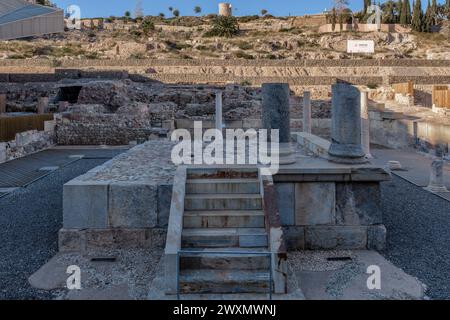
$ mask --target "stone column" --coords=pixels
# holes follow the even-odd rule
[[[361,137],[363,150],[365,154],[366,158],[371,159],[369,158],[373,158],[370,152],[370,123],[368,103],[368,92],[366,91],[361,91]]]
[[[6,94],[0,94],[0,114],[6,113]]]
[[[329,151],[330,161],[349,164],[358,164],[367,162],[361,143],[361,95],[359,90],[355,87],[351,85],[343,83],[339,83],[332,86],[332,142]]]
[[[37,113],[39,114],[43,114],[45,113],[48,106],[49,100],[49,98],[47,97],[38,97],[37,109]]]
[[[291,164],[296,162],[293,153],[293,149],[291,143],[290,118],[290,91],[288,83],[267,83],[262,85],[262,128],[268,130],[268,137],[270,137],[270,129],[279,129],[280,164]]]
[[[217,92],[216,95],[215,108],[216,114],[215,112],[215,117],[216,129],[222,131],[223,129],[223,107],[222,92]]]
[[[444,175],[443,171],[444,165],[444,161],[442,158],[438,158],[433,161],[431,165],[430,180],[428,187],[426,189],[432,192],[448,192],[448,191],[444,183]]]
[[[303,132],[310,133],[312,132],[311,121],[311,101],[310,96],[311,96],[309,91],[305,91],[303,97]]]

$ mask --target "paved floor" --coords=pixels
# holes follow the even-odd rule
[[[374,157],[373,163],[378,165],[385,166],[390,160],[399,161],[402,165],[404,170],[398,171],[393,171],[392,173],[420,187],[427,187],[429,182],[432,158],[413,151],[409,151],[377,148],[372,148],[371,152]],[[444,181],[448,189],[450,190],[450,165],[448,162],[444,167]],[[450,201],[450,192],[446,193],[439,193],[440,196]]]
[[[96,153],[91,149],[92,158],[96,155],[103,156],[99,159],[82,159],[54,171],[24,188],[18,188],[0,199],[0,253],[0,299],[48,299],[53,297],[52,293],[32,289],[27,282],[27,278],[49,260],[57,252],[57,233],[62,225],[62,187],[64,183],[107,161],[103,149]],[[116,150],[116,154],[122,151]]]

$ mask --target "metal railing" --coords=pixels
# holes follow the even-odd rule
[[[180,257],[184,255],[238,255],[236,256],[243,255],[247,255],[264,256],[269,258],[269,275],[268,288],[269,300],[272,300],[273,288],[273,281],[272,262],[273,264],[272,258],[272,254],[269,252],[260,252],[238,251],[230,251],[232,252],[226,251],[221,252],[219,251],[199,251],[185,250],[181,250],[177,252],[176,267],[177,300],[180,300],[181,291],[180,288]]]

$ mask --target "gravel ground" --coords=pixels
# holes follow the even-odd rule
[[[0,199],[0,299],[49,299],[54,297],[54,293],[36,290],[32,288],[27,281],[28,277],[48,261],[57,252],[57,232],[62,226],[62,185],[72,179],[105,162],[104,160],[81,160],[61,169],[30,185],[26,188],[18,190]]]
[[[450,299],[450,203],[400,178],[393,176],[393,181],[383,184],[382,188],[383,210],[383,219],[388,231],[388,241],[387,250],[382,253],[386,258],[409,274],[418,278],[428,287],[427,295],[432,299]]]

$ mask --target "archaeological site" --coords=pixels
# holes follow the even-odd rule
[[[158,4],[143,0],[102,7],[83,0],[66,8],[66,1],[1,0],[0,7],[0,227],[0,300],[145,300],[163,305],[163,313],[196,315],[204,309],[173,309],[190,301],[255,301],[268,309],[239,311],[254,316],[288,301],[327,300],[450,300],[450,1],[330,1],[231,1],[227,3],[216,1],[162,1]]]

